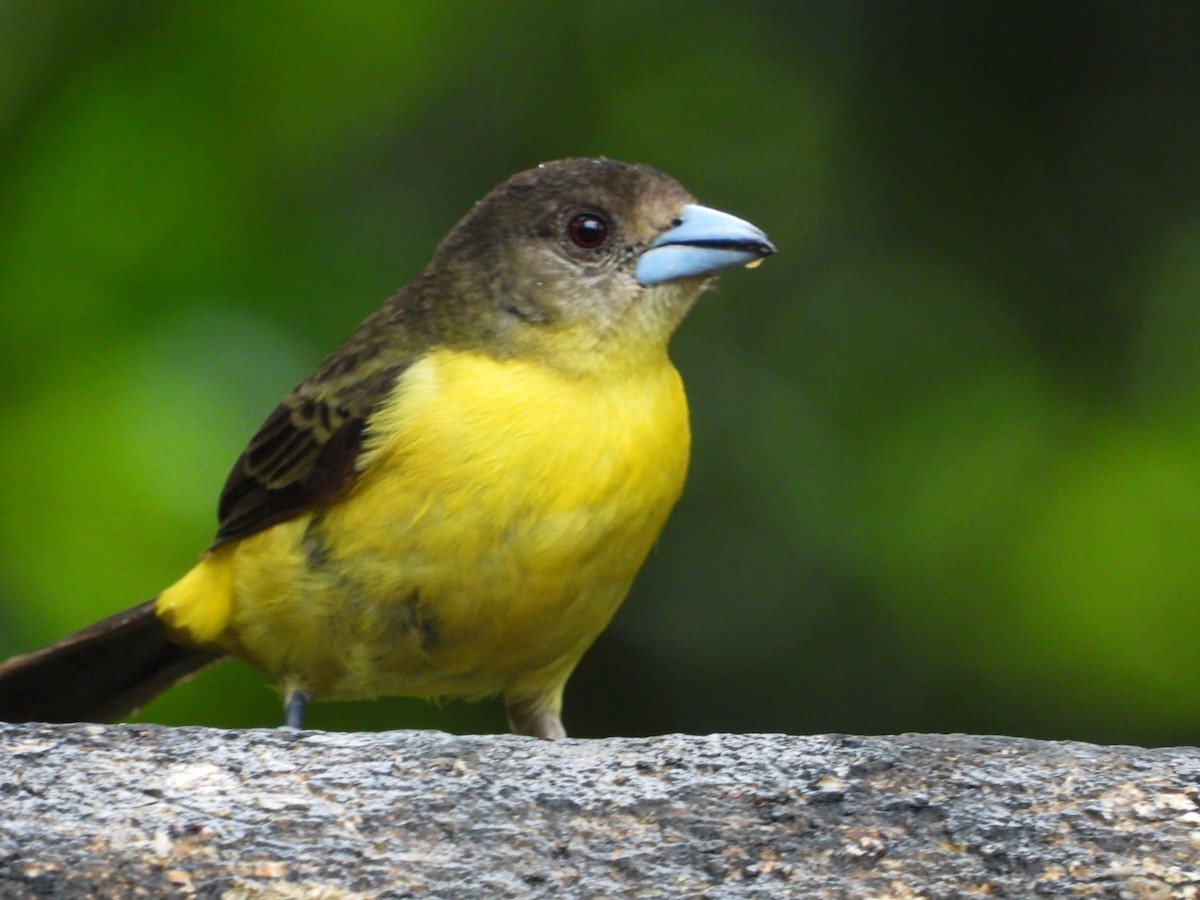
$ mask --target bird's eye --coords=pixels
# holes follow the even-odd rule
[[[573,243],[581,248],[590,250],[598,248],[607,241],[609,227],[604,218],[593,213],[582,213],[573,217],[568,226],[568,235]]]

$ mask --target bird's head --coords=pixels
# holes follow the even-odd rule
[[[647,356],[664,355],[669,339],[714,274],[735,265],[752,265],[776,250],[763,232],[746,221],[701,205],[677,182],[653,168],[605,159],[574,158],[548,163],[511,177],[480,201],[444,240],[425,275],[453,285],[459,311],[446,310],[448,323],[472,323],[468,340],[498,356],[531,357],[565,370],[610,372],[623,364],[640,364]]]

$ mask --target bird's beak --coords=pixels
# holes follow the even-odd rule
[[[753,265],[777,250],[762,230],[740,218],[703,206],[691,204],[684,206],[677,224],[656,237],[638,259],[635,272],[637,281],[645,287],[679,279],[710,275],[730,267],[741,265]]]

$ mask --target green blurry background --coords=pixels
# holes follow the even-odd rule
[[[651,163],[678,177],[705,202],[755,221],[781,250],[756,272],[730,272],[697,309],[673,344],[693,405],[694,463],[687,491],[626,605],[568,686],[566,723],[575,735],[726,731],[974,731],[1157,744],[1200,741],[1200,4],[1189,3],[613,2],[112,3],[8,1],[0,12],[0,655],[18,653],[154,594],[186,569],[213,535],[216,497],[228,467],[266,412],[367,312],[420,269],[438,239],[474,201],[510,173],[561,155],[598,154]],[[277,724],[277,698],[261,676],[232,662],[173,692],[144,711],[148,721],[236,726]],[[315,707],[315,727],[502,730],[498,703],[428,705],[392,700]]]

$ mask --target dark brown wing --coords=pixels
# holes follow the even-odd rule
[[[345,370],[333,357],[309,379],[300,385],[273,411],[248,444],[227,478],[218,506],[219,527],[211,549],[244,538],[339,496],[352,486],[358,474],[357,461],[361,451],[365,427],[372,411],[388,394],[405,366],[369,367],[368,373]]]

